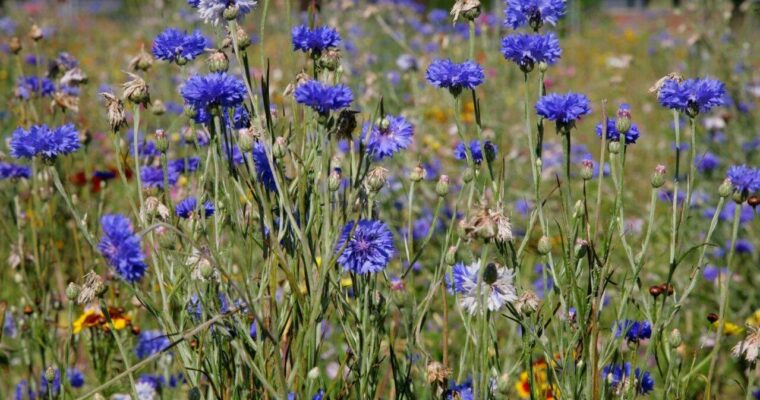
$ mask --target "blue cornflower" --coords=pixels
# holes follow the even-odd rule
[[[250,127],[250,116],[245,106],[239,104],[234,110],[232,121],[232,125],[234,129],[242,129]]]
[[[12,338],[16,337],[17,333],[18,333],[17,326],[13,313],[10,311],[5,311],[3,324],[2,329],[4,336]]]
[[[256,339],[257,335],[257,324],[255,320],[250,324],[249,329],[249,335],[252,339]]]
[[[313,30],[304,25],[299,25],[292,28],[292,42],[294,50],[298,50],[316,55],[327,49],[336,47],[340,44],[341,40],[339,33],[333,28],[328,26],[323,26],[317,27]]]
[[[643,339],[650,339],[652,331],[650,322],[645,320],[643,321],[626,320],[617,322],[616,337],[620,337],[625,336],[629,342],[637,342]]]
[[[27,380],[22,379],[16,384],[15,389],[15,393],[14,400],[25,400],[23,399],[34,400],[35,398],[35,394],[29,384]]]
[[[620,133],[617,129],[616,124],[616,119],[612,118],[607,118],[607,141],[620,141]],[[631,124],[629,130],[625,134],[625,144],[634,144],[639,137],[640,133],[638,126],[635,124]],[[596,129],[596,133],[598,137],[602,137],[604,133],[604,128],[602,123],[598,123]]]
[[[370,154],[374,156],[375,160],[380,160],[391,157],[394,154],[408,147],[412,142],[412,137],[414,133],[414,128],[404,117],[400,116],[387,115],[379,124],[374,124],[371,128],[367,144]],[[365,123],[361,138],[364,138],[370,128],[370,123]]]
[[[560,57],[562,51],[559,44],[559,41],[554,33],[550,32],[543,35],[539,34],[516,34],[505,37],[501,42],[502,46],[501,50],[504,58],[517,64],[523,72],[531,72],[536,64],[543,63],[550,65],[555,64]]]
[[[745,165],[736,165],[729,167],[727,173],[727,178],[730,179],[736,191],[745,194],[753,193],[760,190],[760,169],[748,167]]]
[[[539,99],[535,106],[536,111],[538,115],[546,119],[557,122],[558,127],[568,128],[572,127],[576,120],[591,112],[589,100],[585,95],[576,93],[559,94],[555,93],[551,93],[544,96]]]
[[[189,4],[198,10],[200,18],[206,22],[216,25],[224,24],[227,19],[225,16],[225,10],[231,11],[237,9],[235,17],[239,20],[253,10],[257,4],[257,0],[190,0]]]
[[[459,305],[469,313],[474,314],[480,309],[481,293],[485,293],[487,297],[487,309],[493,312],[498,311],[508,302],[517,300],[516,290],[513,284],[514,273],[505,267],[499,267],[492,263],[485,266],[486,271],[481,274],[481,261],[478,260],[469,265],[458,263],[452,268],[453,288],[455,292],[460,294]]]
[[[148,188],[166,189],[164,186],[164,180],[163,169],[159,167],[142,166],[140,170],[140,176],[143,187]],[[167,168],[167,182],[171,187],[177,183],[180,174]]]
[[[50,79],[33,76],[25,76],[18,79],[15,95],[23,100],[27,100],[33,97],[42,97],[51,96],[55,91],[55,84]]]
[[[462,384],[457,384],[453,381],[450,382],[450,387],[445,391],[443,396],[445,400],[474,400],[474,396],[472,384],[472,379],[468,379],[461,383]]]
[[[353,95],[350,88],[344,85],[340,84],[333,86],[328,85],[315,80],[310,80],[300,85],[295,89],[295,98],[298,103],[308,106],[320,114],[325,115],[331,111],[347,107],[353,102]]]
[[[48,398],[48,390],[52,391],[53,397],[57,397],[59,395],[61,387],[61,374],[58,368],[54,368],[54,379],[50,383],[46,378],[46,373],[45,369],[41,374],[40,381],[40,387],[39,394],[41,398]],[[50,385],[50,388],[47,386]]]
[[[66,376],[72,388],[79,388],[83,386],[85,382],[85,378],[83,374],[78,368],[75,367],[67,369]]]
[[[659,89],[658,100],[662,106],[685,113],[693,118],[699,113],[709,112],[713,107],[724,105],[726,101],[726,92],[725,85],[719,80],[708,78],[699,78],[697,79],[690,79],[680,82],[674,79],[669,79],[665,81]]]
[[[144,261],[145,256],[140,246],[140,237],[134,233],[132,226],[128,218],[120,214],[108,214],[101,217],[101,223],[104,233],[98,246],[99,251],[107,259],[108,263],[120,277],[128,282],[133,283],[139,282],[144,276],[147,270],[147,266]]]
[[[720,164],[720,160],[718,156],[708,151],[701,155],[697,156],[695,162],[697,169],[701,172],[705,173],[709,173],[716,169]]]
[[[174,28],[167,28],[154,39],[152,50],[153,55],[158,59],[176,63],[179,65],[183,65],[199,56],[209,45],[208,41],[198,30],[190,34]]]
[[[264,187],[271,192],[276,192],[277,190],[275,179],[274,175],[269,163],[264,145],[260,142],[256,142],[253,147],[252,151],[253,155],[252,157],[257,177]]]
[[[754,247],[751,241],[744,239],[738,239],[735,244],[734,249],[737,254],[752,254],[754,251]],[[727,248],[731,244],[727,242]]]
[[[0,162],[0,180],[11,179],[30,178],[31,174],[31,168],[27,166],[18,165],[10,163]]]
[[[464,89],[473,89],[484,82],[485,76],[482,67],[473,61],[467,61],[457,64],[448,59],[435,59],[429,66],[426,72],[426,78],[429,83],[436,87],[449,89],[452,94],[456,96]]]
[[[564,0],[507,0],[506,4],[504,25],[516,29],[527,24],[536,32],[545,22],[555,26],[558,21],[566,12]]]
[[[186,219],[192,217],[196,211],[198,207],[198,200],[194,197],[190,196],[178,203],[175,208],[175,213],[178,217]],[[215,209],[211,201],[206,201],[203,205],[203,212],[206,218],[207,218],[213,215],[215,211]]]
[[[196,156],[193,157],[181,158],[168,161],[167,168],[171,174],[171,172],[182,173],[188,173],[196,171],[200,165],[200,158]]]
[[[205,75],[195,75],[190,77],[185,83],[181,90],[181,92],[186,104],[191,106],[197,111],[207,111],[212,108],[219,107],[236,107],[242,103],[247,93],[243,82],[238,78],[232,75],[221,72],[216,72]]]
[[[136,356],[140,359],[144,359],[169,347],[171,343],[167,336],[163,335],[159,330],[148,330],[142,332],[139,336],[137,345],[135,347],[134,351]]]
[[[325,397],[325,392],[323,389],[319,389],[317,393],[312,397],[312,400],[323,400]]]
[[[474,139],[470,141],[469,148],[472,155],[473,161],[476,164],[481,164],[484,158],[484,155],[490,159],[494,159],[498,151],[498,149],[496,145],[489,141],[485,141],[482,147],[479,140]],[[454,149],[454,157],[457,159],[464,160],[467,156],[464,143],[460,142]],[[483,149],[483,148],[485,148],[485,155]]]
[[[396,251],[391,231],[384,222],[373,220],[360,220],[353,229],[355,224],[352,220],[346,224],[336,246],[336,251],[343,249],[338,259],[338,263],[342,266],[344,270],[359,274],[364,274],[378,272],[386,268],[389,262],[394,256]]]
[[[631,364],[627,362],[623,364],[611,364],[604,367],[602,371],[603,378],[608,382],[613,390],[620,391],[625,390],[627,381],[631,378]],[[637,367],[634,373],[637,394],[645,394],[653,390],[654,386],[654,381],[649,372],[641,370]]]
[[[32,158],[36,156],[41,156],[46,159],[52,160],[58,156],[71,153],[79,149],[81,145],[79,138],[79,134],[73,124],[67,124],[54,129],[51,129],[45,125],[34,125],[28,131],[18,127],[13,133],[10,141],[11,155],[16,158]]]

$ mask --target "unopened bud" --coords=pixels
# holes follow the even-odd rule
[[[320,55],[319,62],[320,67],[330,71],[334,71],[340,66],[341,54],[340,50],[335,48],[329,48]]]
[[[287,153],[288,148],[286,139],[280,136],[275,139],[272,149],[272,154],[274,158],[279,159],[285,156]]]
[[[537,245],[537,249],[540,255],[548,255],[551,251],[551,243],[550,239],[546,236],[542,236],[539,240]]]
[[[22,49],[22,45],[20,39],[17,37],[13,37],[9,40],[8,47],[11,53],[15,55],[19,54]]]
[[[207,279],[211,278],[213,275],[214,270],[212,266],[207,262],[202,262],[200,266],[200,271],[202,278]]]
[[[471,182],[474,178],[474,176],[475,174],[473,169],[469,167],[467,167],[463,175],[463,180],[466,184],[467,183]]]
[[[626,104],[622,104],[617,112],[617,118],[615,122],[615,129],[623,136],[628,133],[632,125],[631,120],[631,116],[630,107]]]
[[[328,183],[328,187],[330,191],[337,191],[340,187],[342,181],[342,177],[341,170],[337,168],[333,169],[329,176]]]
[[[713,313],[709,313],[706,318],[710,323],[714,323],[718,321],[719,320],[719,316],[717,314]]]
[[[168,149],[169,145],[168,139],[166,134],[163,129],[158,129],[155,131],[156,143],[156,149],[162,153],[166,153]]]
[[[212,72],[226,72],[229,67],[229,61],[227,55],[222,51],[216,51],[209,56],[207,61],[209,70]]]
[[[649,291],[650,295],[656,298],[661,294],[662,294],[662,290],[661,290],[660,286],[657,285],[649,287]]]
[[[240,147],[241,152],[246,153],[250,152],[252,150],[255,139],[254,131],[249,128],[239,129],[238,143],[239,149]]]
[[[591,180],[593,177],[593,168],[594,164],[592,160],[586,159],[585,159],[581,161],[581,170],[580,174],[583,180]]]
[[[725,198],[733,194],[734,190],[734,187],[732,181],[728,178],[726,178],[719,187],[718,190],[719,196]]]
[[[574,251],[576,259],[580,259],[584,257],[586,255],[588,247],[588,243],[586,240],[582,239],[577,239],[574,249]]]
[[[665,175],[666,169],[664,165],[657,165],[653,174],[650,180],[651,186],[656,189],[662,187],[665,182]]]
[[[230,21],[234,20],[238,17],[239,13],[239,8],[236,4],[232,3],[226,7],[223,11],[223,18],[228,21]]]
[[[453,246],[449,247],[445,255],[444,261],[445,261],[447,265],[452,266],[457,263],[456,262],[456,258],[457,248],[458,247]]]
[[[241,50],[245,50],[251,43],[251,41],[248,35],[243,28],[238,28],[236,35],[238,43],[238,49]]]
[[[313,380],[319,379],[320,373],[319,367],[314,367],[309,371],[307,375],[308,379]]]
[[[441,197],[443,197],[447,195],[449,191],[449,177],[446,175],[441,175],[439,178],[435,189],[437,194]]]
[[[410,179],[414,182],[419,182],[426,178],[426,170],[420,165],[416,165],[410,173]]]
[[[160,100],[154,100],[152,104],[150,109],[152,114],[159,116],[164,114],[166,113],[167,109],[164,103]]]
[[[679,330],[674,328],[670,333],[668,339],[669,344],[672,348],[676,348],[680,346],[682,343],[682,338],[681,334]]]
[[[577,200],[574,206],[573,218],[580,218],[584,216],[585,214],[585,206],[582,200]]]
[[[30,29],[29,36],[32,40],[37,41],[43,39],[43,33],[41,29],[37,24],[33,24]]]
[[[56,373],[55,369],[51,366],[50,366],[46,369],[45,374],[45,378],[48,383],[52,383],[55,379],[56,377]]]
[[[77,298],[81,290],[81,287],[75,283],[74,282],[70,282],[66,289],[65,293],[68,300],[73,301]]]
[[[747,203],[754,208],[756,208],[759,204],[760,206],[760,196],[754,195],[752,195],[747,198]]]
[[[542,61],[538,63],[539,71],[539,72],[544,73],[548,71],[549,65],[547,62],[543,61]]]
[[[621,145],[619,141],[612,141],[608,142],[608,149],[611,154],[618,154],[620,151]]]
[[[366,179],[366,184],[367,188],[371,193],[375,193],[382,189],[385,184],[387,180],[388,174],[388,170],[382,167],[377,167],[370,171]]]
[[[198,114],[198,112],[194,107],[190,105],[186,105],[184,108],[183,113],[187,118],[192,119],[196,118]]]

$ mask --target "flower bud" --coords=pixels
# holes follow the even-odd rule
[[[30,29],[29,36],[32,40],[37,41],[41,40],[44,36],[42,31],[40,27],[36,24],[33,24]]]
[[[333,192],[339,190],[342,180],[342,176],[340,168],[334,168],[329,176],[328,182],[328,186],[329,190]]]
[[[419,182],[426,178],[426,171],[422,166],[418,164],[410,173],[410,179],[414,182]]]
[[[649,289],[649,292],[652,297],[657,298],[661,293],[662,295],[662,291],[660,287],[661,286],[656,285],[655,286],[651,286]]]
[[[190,119],[193,119],[197,117],[198,113],[198,112],[193,106],[189,105],[185,105],[183,112],[184,116]]]
[[[617,118],[615,122],[615,129],[623,136],[628,133],[632,125],[631,120],[631,116],[630,107],[626,104],[622,104],[619,108],[617,112]]]
[[[544,73],[548,72],[549,64],[544,61],[540,61],[538,65],[539,69],[539,72]]]
[[[129,74],[132,79],[123,84],[123,97],[129,101],[135,104],[145,105],[150,103],[150,99],[148,85],[139,75]]]
[[[202,278],[205,279],[209,279],[213,276],[214,270],[210,263],[206,262],[201,262],[200,265],[200,273]]]
[[[469,167],[467,167],[463,175],[463,180],[466,184],[467,183],[471,182],[474,178],[474,176],[475,174],[473,169]]]
[[[584,257],[586,255],[588,247],[588,243],[586,240],[582,239],[577,239],[574,249],[574,251],[576,259],[580,259]]]
[[[730,178],[726,178],[719,187],[718,190],[719,196],[724,198],[729,196],[733,194],[734,190],[734,187]]]
[[[540,255],[548,255],[551,251],[551,243],[550,239],[546,236],[542,236],[539,240],[537,245],[537,249]]]
[[[612,141],[608,142],[608,149],[611,154],[618,154],[620,151],[621,145],[619,141]]]
[[[234,20],[238,17],[239,13],[239,8],[236,4],[232,3],[226,7],[223,11],[223,18],[228,21],[230,21]]]
[[[162,115],[166,113],[167,109],[164,103],[160,100],[154,100],[152,104],[150,109],[152,114],[158,116]]]
[[[446,175],[441,175],[439,178],[435,188],[436,192],[440,197],[444,197],[448,194],[449,190],[449,177]]]
[[[70,282],[66,289],[65,293],[68,300],[73,301],[77,298],[80,292],[81,288],[80,286],[73,282]]]
[[[756,208],[759,204],[760,206],[760,196],[754,195],[752,195],[747,198],[747,203],[754,208]]]
[[[166,134],[163,129],[158,129],[155,131],[156,143],[156,149],[162,153],[166,153],[168,149],[169,145],[168,139]]]
[[[456,258],[457,248],[456,246],[450,246],[447,251],[445,255],[444,261],[445,261],[447,265],[452,266],[457,263],[456,262]]]
[[[229,61],[227,55],[222,51],[215,51],[208,57],[207,62],[210,72],[226,72],[229,67]]]
[[[252,150],[255,139],[254,131],[250,128],[239,129],[238,136],[238,145],[242,153],[247,153]]]
[[[387,180],[388,174],[388,170],[382,167],[376,167],[367,175],[366,182],[366,186],[370,193],[377,193],[385,184]]]
[[[736,204],[741,204],[748,199],[748,195],[747,191],[744,191],[734,190],[733,195],[732,197]]]
[[[573,218],[580,218],[584,216],[585,214],[585,208],[584,204],[582,200],[577,200],[574,206]]]
[[[339,67],[341,58],[341,53],[339,49],[335,48],[330,48],[322,53],[318,61],[318,64],[320,67],[330,71],[335,71]]]
[[[242,51],[246,49],[251,43],[251,41],[248,35],[243,28],[238,28],[236,35],[238,43],[238,49]]]
[[[674,328],[670,333],[668,339],[669,344],[672,348],[676,348],[679,347],[682,343],[682,337],[680,332],[678,329]]]
[[[665,175],[666,169],[664,165],[659,164],[655,168],[655,170],[650,180],[651,186],[656,189],[662,187],[665,182]]]
[[[719,320],[719,316],[717,314],[713,313],[709,313],[706,318],[710,323],[714,323],[718,321]]]
[[[22,49],[22,45],[20,39],[17,37],[13,37],[9,40],[8,47],[9,49],[12,54],[16,55],[20,53]]]
[[[585,159],[581,161],[581,170],[580,174],[583,180],[589,180],[593,178],[593,165],[594,165],[593,161],[588,159]]]
[[[279,159],[285,156],[287,153],[288,148],[286,139],[280,136],[275,139],[272,149],[272,154],[275,159]]]
[[[52,383],[55,379],[56,377],[56,373],[55,369],[51,366],[50,366],[46,369],[45,374],[45,378],[48,383]]]
[[[140,52],[134,57],[130,61],[129,65],[132,70],[138,71],[145,71],[149,70],[152,66],[154,60],[151,54],[145,51],[144,46],[142,46]]]
[[[495,145],[489,141],[486,141],[483,147],[484,149],[484,154],[486,159],[488,163],[492,163],[495,160],[496,156],[497,150]]]

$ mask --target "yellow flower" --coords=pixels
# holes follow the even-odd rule
[[[726,336],[731,336],[743,332],[743,329],[739,326],[733,323],[726,321],[724,325],[723,332]],[[718,320],[712,323],[712,326],[716,331],[719,327],[721,321]]]
[[[187,177],[183,176],[180,176],[178,180],[178,184],[179,186],[183,186],[187,185],[188,181]]]
[[[751,316],[746,319],[746,324],[750,326],[760,326],[760,309],[757,309]]]
[[[350,277],[345,277],[341,278],[340,284],[342,288],[351,287],[352,285],[352,281]]]
[[[77,334],[86,328],[95,327],[101,327],[105,328],[107,324],[106,318],[100,310],[94,308],[90,308],[85,310],[83,314],[76,320],[72,323],[73,333]],[[130,317],[124,313],[123,309],[109,307],[109,314],[112,320],[114,329],[119,330],[123,329],[130,325],[131,321]]]

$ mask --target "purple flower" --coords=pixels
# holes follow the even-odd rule
[[[74,388],[79,388],[83,386],[85,382],[85,378],[83,374],[78,368],[75,367],[67,369],[66,376],[68,380],[70,385]]]
[[[22,178],[29,179],[31,175],[31,168],[27,166],[18,165],[4,162],[0,162],[0,180],[11,179],[18,179]]]
[[[652,331],[650,322],[645,320],[641,321],[625,320],[617,323],[616,337],[620,337],[625,336],[629,342],[637,342],[643,339],[650,339]]]
[[[467,61],[457,64],[448,59],[435,59],[429,66],[426,72],[426,78],[429,83],[436,87],[449,89],[452,94],[457,95],[464,89],[472,90],[483,82],[485,77],[482,67],[473,61]]]
[[[484,157],[483,147],[485,148],[485,155],[489,160],[493,160],[498,151],[498,147],[489,141],[486,141],[482,148],[479,140],[474,139],[469,143],[469,148],[472,155],[473,161],[476,164],[481,164]],[[454,158],[462,160],[466,159],[467,155],[464,143],[460,142],[454,149]]]
[[[605,366],[602,371],[602,378],[614,389],[624,388],[631,378],[631,365],[627,361],[624,365],[617,364],[613,364]],[[638,367],[634,372],[636,391],[640,394],[645,394],[653,390],[654,386],[654,381],[649,372],[641,371]]]
[[[242,81],[238,78],[232,75],[225,73],[216,72],[205,75],[193,75],[187,80],[181,90],[181,92],[186,104],[191,106],[197,111],[207,111],[212,108],[217,107],[236,107],[242,103],[247,93],[246,89]]]
[[[551,93],[544,96],[539,99],[535,106],[536,111],[538,115],[546,119],[557,122],[558,126],[571,127],[575,122],[583,116],[589,114],[591,111],[589,100],[585,95],[576,93],[559,94],[555,93]]]
[[[79,138],[79,134],[73,124],[67,124],[54,129],[51,129],[45,125],[34,125],[28,131],[18,127],[13,133],[10,141],[11,155],[16,158],[32,158],[36,156],[40,156],[46,159],[55,159],[57,156],[71,153],[79,149],[81,145]]]
[[[55,85],[50,79],[33,76],[26,76],[18,79],[16,90],[16,96],[24,100],[28,100],[32,97],[42,97],[51,96],[55,91]]]
[[[183,65],[199,56],[209,45],[208,40],[198,31],[188,34],[177,29],[173,28],[168,28],[158,35],[153,43],[152,52],[154,56],[158,59],[176,63],[179,65]]]
[[[185,219],[192,217],[198,209],[198,200],[194,197],[190,196],[178,203],[175,208],[175,214],[179,217]],[[215,211],[215,209],[211,201],[206,201],[203,205],[202,210],[205,217],[207,218],[213,215]]]
[[[148,188],[166,189],[164,186],[165,182],[164,181],[163,169],[160,167],[143,166],[140,171],[141,182],[143,187]],[[171,187],[177,183],[180,174],[167,168],[167,182]]]
[[[336,251],[341,251],[337,261],[344,270],[359,274],[363,274],[379,272],[386,268],[389,262],[394,256],[396,251],[393,241],[393,234],[384,222],[372,220],[360,220],[353,229],[355,224],[352,220],[346,224],[336,246]]]
[[[267,190],[271,192],[276,192],[277,188],[274,175],[269,163],[264,145],[260,142],[256,142],[254,145],[252,150],[253,154],[252,158],[256,173],[258,179]]]
[[[474,396],[472,384],[472,379],[468,379],[460,384],[456,384],[453,380],[450,382],[450,386],[444,393],[443,398],[446,400],[474,400]]]
[[[747,167],[746,165],[735,165],[730,167],[727,172],[727,178],[730,179],[736,191],[742,193],[754,193],[760,189],[760,169]]]
[[[61,386],[61,374],[58,368],[54,368],[54,379],[50,383],[46,378],[46,371],[43,370],[40,377],[40,388],[39,392],[40,398],[48,398],[48,391],[52,392],[54,398],[58,396],[60,392]]]
[[[716,169],[720,164],[720,160],[718,156],[708,151],[701,155],[697,156],[695,162],[696,166],[699,171],[704,173],[708,173]]]
[[[555,26],[558,21],[566,13],[564,0],[507,0],[506,4],[504,25],[516,29],[525,25],[530,25],[536,32],[545,22]]]
[[[349,106],[353,100],[353,96],[351,90],[347,86],[340,84],[333,86],[328,85],[315,80],[310,80],[298,86],[295,92],[296,101],[311,108],[320,114],[325,115],[331,111],[341,109]]]
[[[336,47],[340,44],[341,40],[340,36],[334,28],[327,26],[321,26],[312,30],[304,25],[299,25],[292,28],[292,42],[294,50],[298,50],[316,55],[327,49]]]
[[[394,154],[408,147],[412,142],[412,137],[414,133],[414,128],[404,117],[400,116],[387,115],[381,123],[372,125],[370,132],[370,123],[365,123],[362,135],[363,139],[369,130],[369,137],[367,142],[367,146],[370,154],[374,156],[375,160],[380,160],[391,157]]]
[[[607,141],[620,141],[620,133],[616,127],[616,120],[612,118],[607,118]],[[625,135],[625,144],[634,144],[639,137],[640,133],[638,126],[635,124],[631,124],[630,128]],[[598,123],[596,129],[596,133],[598,137],[602,137],[604,133],[604,128],[602,123]]]
[[[137,345],[135,347],[134,352],[139,359],[144,359],[154,354],[162,351],[169,347],[171,343],[167,337],[157,330],[148,330],[142,332],[139,336]]]
[[[697,79],[689,79],[679,83],[678,81],[671,79],[665,81],[659,91],[658,100],[662,106],[685,113],[693,118],[699,113],[704,113],[710,111],[713,107],[724,105],[726,100],[726,94],[725,85],[718,80],[709,78],[701,78]]]
[[[501,50],[504,58],[515,63],[525,72],[530,72],[536,64],[543,63],[550,65],[555,64],[560,57],[562,51],[560,47],[558,39],[554,33],[550,32],[543,35],[539,34],[514,34],[503,38]]]
[[[136,283],[142,280],[147,270],[147,266],[144,261],[145,257],[141,248],[139,235],[134,234],[132,226],[128,218],[120,214],[108,214],[101,217],[101,224],[104,234],[97,248],[107,260],[109,264],[121,278],[130,283]]]

